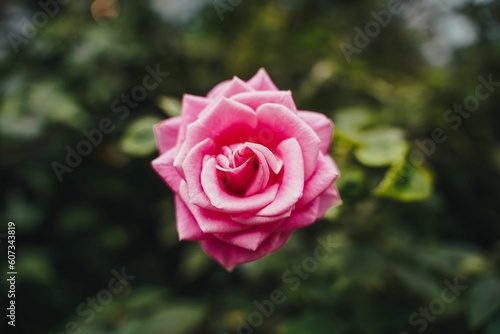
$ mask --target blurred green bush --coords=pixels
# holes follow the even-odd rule
[[[410,3],[348,62],[339,44],[354,43],[356,27],[364,28],[388,3],[379,1],[278,0],[274,1],[99,1],[52,2],[54,15],[44,24],[32,20],[42,9],[39,2],[5,1],[0,4],[4,41],[0,46],[1,222],[15,221],[17,228],[17,330],[21,333],[228,333],[436,333],[500,333],[500,135],[500,89],[496,87],[471,115],[450,121],[445,114],[474,93],[480,76],[500,82],[500,6],[494,1],[432,2]],[[178,112],[182,93],[203,95],[215,84],[236,75],[245,79],[264,66],[281,89],[291,89],[299,108],[323,112],[335,121],[336,132],[331,151],[342,172],[338,183],[343,203],[315,225],[296,232],[280,251],[260,261],[239,267],[231,275],[204,254],[196,243],[177,242],[172,194],[152,170],[149,163],[156,153],[151,125]],[[115,128],[59,181],[53,169],[54,161],[66,164],[67,147],[74,148],[107,117]],[[138,104],[126,104],[126,95],[143,82],[147,66],[169,72],[168,76]],[[123,268],[136,278],[108,303],[87,304],[112,280],[111,271]],[[319,238],[334,240],[335,251],[314,267],[307,267]],[[268,305],[275,289],[283,292],[284,303]],[[437,144],[434,129],[442,129],[445,140]],[[117,98],[129,112],[116,114]],[[465,285],[454,296],[449,284]],[[8,267],[2,263],[2,282]]]

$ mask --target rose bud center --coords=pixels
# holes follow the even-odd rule
[[[222,147],[217,157],[217,175],[222,186],[229,192],[235,195],[242,196],[249,196],[261,192],[269,186],[279,181],[282,173],[283,161],[266,147],[260,144],[245,142]]]

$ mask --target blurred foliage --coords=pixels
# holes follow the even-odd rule
[[[500,333],[500,113],[500,88],[455,128],[444,117],[445,111],[474,93],[480,76],[500,81],[500,7],[498,1],[416,1],[402,14],[395,16],[349,63],[338,45],[353,42],[356,27],[363,29],[375,11],[387,9],[387,2],[371,0],[353,1],[302,0],[248,1],[121,1],[111,0],[52,2],[59,9],[44,25],[31,19],[42,9],[37,2],[6,0],[0,4],[2,39],[0,46],[0,127],[2,195],[0,201],[2,226],[13,220],[17,227],[16,329],[4,327],[2,333],[61,333],[73,322],[82,333],[244,333],[249,322],[260,324],[246,329],[247,333],[367,333]],[[329,211],[325,219],[296,233],[280,251],[257,262],[243,265],[230,274],[206,256],[196,243],[177,242],[173,195],[149,166],[156,154],[151,126],[160,119],[178,114],[183,93],[204,95],[215,84],[236,75],[246,80],[260,67],[265,67],[280,88],[292,90],[298,108],[323,112],[336,122],[332,153],[342,173],[338,183],[344,205]],[[109,119],[112,127],[82,160],[58,181],[52,162],[67,164],[68,147],[74,151],[93,129],[102,129],[102,119]],[[97,304],[92,320],[81,315],[77,307],[100,294],[121,267],[135,277],[125,291],[115,294],[109,304]],[[127,105],[122,98],[143,82],[150,66],[170,74],[138,104]],[[309,261],[320,241],[332,239],[337,247],[306,275]],[[414,152],[425,153],[417,142],[432,138],[434,128],[442,128],[448,138],[418,160]],[[441,310],[437,307],[447,283],[457,281],[467,288]],[[282,291],[285,299],[266,316],[257,306],[270,299],[275,288]],[[422,307],[440,311],[430,321],[420,314]],[[26,37],[13,47],[11,33]],[[2,260],[0,278],[5,282],[6,265]],[[223,4],[230,6],[219,16],[217,9]]]

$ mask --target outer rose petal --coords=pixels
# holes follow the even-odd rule
[[[229,244],[250,250],[255,251],[272,233],[276,231],[278,224],[266,224],[264,225],[252,227],[242,232],[230,233],[218,233],[213,235],[219,239]]]
[[[176,193],[178,192],[180,183],[182,179],[178,171],[173,165],[175,154],[175,149],[172,149],[167,152],[162,154],[158,157],[152,161],[152,167],[161,177],[172,189]]]
[[[313,224],[318,218],[318,214],[319,210],[320,202],[319,198],[318,197],[301,210],[294,211],[292,215],[285,221],[281,227],[284,230],[290,229],[291,230],[301,228]]]
[[[267,238],[254,252],[243,248],[226,243],[214,237],[210,236],[203,240],[201,242],[203,248],[207,254],[216,260],[230,272],[236,265],[257,260],[279,249],[288,239],[292,231],[277,231]]]
[[[296,209],[301,210],[301,209],[323,193],[327,188],[331,187],[332,183],[337,179],[339,175],[339,171],[336,165],[331,157],[319,153],[317,167],[313,175],[306,181],[303,192],[304,194],[297,204]]]
[[[259,91],[271,90],[275,91],[279,90],[275,85],[271,79],[267,72],[264,68],[260,68],[256,74],[250,79],[246,82],[254,88]]]
[[[313,173],[316,167],[318,156],[320,149],[320,140],[314,131],[301,119],[287,108],[281,105],[275,104],[265,104],[257,109],[256,113],[259,120],[259,128],[264,129],[268,129],[276,134],[276,141],[280,136],[282,139],[289,138],[296,138],[300,146],[303,156],[305,179],[307,180]]]
[[[188,192],[186,182],[181,182],[179,192],[181,198],[196,220],[199,227],[204,233],[227,233],[240,232],[250,228],[250,226],[238,223],[233,220],[225,214],[211,210],[204,209],[189,202],[190,198]]]
[[[165,120],[154,126],[154,131],[157,142],[158,148],[160,154],[164,153],[174,147],[176,144],[179,133],[179,130],[181,122],[181,117],[174,117]]]
[[[321,152],[327,155],[333,136],[333,122],[323,114],[317,112],[305,111],[299,111],[298,113],[299,117],[305,121],[315,132],[321,140]]]
[[[198,225],[195,218],[189,210],[180,196],[176,195],[175,198],[176,220],[176,224],[179,237],[179,240],[199,240],[204,239],[205,235]]]
[[[194,122],[198,118],[200,114],[209,104],[210,100],[204,97],[187,94],[184,94],[182,101],[181,122],[180,126],[178,139],[177,143],[183,143],[186,137],[186,130],[188,125]]]
[[[236,94],[247,92],[256,91],[253,87],[235,76],[232,80],[224,82],[220,84],[215,87],[207,94],[207,98],[216,100],[221,97],[230,97]]]
[[[251,214],[247,213],[239,214],[231,214],[231,219],[235,221],[235,222],[239,222],[243,224],[253,225],[269,223],[273,223],[278,221],[282,221],[290,216],[293,208],[289,208],[291,209],[279,215],[273,216],[260,216],[256,214],[252,213]]]
[[[329,208],[340,205],[342,202],[339,195],[338,191],[335,185],[333,183],[332,186],[326,189],[324,193],[320,195],[319,199],[319,203],[318,214],[317,219],[318,219],[324,216],[326,212]]]
[[[218,97],[222,96],[222,94],[221,92],[225,90],[228,85],[230,84],[231,80],[225,80],[215,85],[207,94],[207,98],[213,100],[215,100],[217,96]]]
[[[292,111],[296,113],[297,109],[294,101],[293,100],[292,95],[290,91],[258,91],[254,92],[241,93],[233,96],[230,99],[239,102],[248,106],[255,110],[262,105],[266,103],[271,103],[283,105]]]

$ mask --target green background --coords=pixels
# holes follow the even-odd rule
[[[42,15],[29,38],[25,28],[42,7],[30,1],[2,1],[0,54],[1,234],[1,252],[7,255],[7,222],[16,222],[16,328],[8,327],[2,310],[2,333],[61,333],[68,322],[76,322],[75,333],[246,333],[380,334],[385,333],[500,333],[500,86],[467,117],[446,122],[446,111],[475,93],[479,76],[500,81],[500,6],[498,1],[412,1],[347,61],[340,43],[355,45],[356,27],[362,30],[374,17],[372,13],[387,9],[387,1],[261,0],[226,1],[119,1],[99,1],[69,1],[43,24]],[[331,152],[343,173],[337,183],[344,203],[312,226],[296,231],[282,249],[259,261],[236,268],[231,274],[205,255],[197,243],[177,242],[172,192],[149,166],[156,153],[151,124],[177,113],[183,93],[203,95],[217,83],[234,75],[248,80],[260,67],[265,67],[279,88],[292,91],[298,108],[323,112],[335,121],[335,137]],[[52,168],[54,161],[65,163],[68,144],[72,149],[106,117],[116,126],[60,183]],[[122,120],[111,109],[112,102],[142,83],[147,67],[158,66],[170,75]],[[83,316],[76,309],[97,295],[122,268],[135,277],[126,289],[112,296],[111,302]],[[290,272],[313,255],[319,239],[335,241],[335,251],[302,278]],[[269,300],[274,289],[283,291],[285,299],[257,326],[240,329],[258,309],[254,303]],[[442,290],[455,280],[465,286],[453,302],[443,303]],[[6,261],[1,261],[1,299],[7,302]],[[446,139],[441,143],[430,142],[435,128],[443,129]],[[430,306],[440,312],[428,320],[419,313]],[[224,3],[232,9],[217,15]],[[13,33],[20,44],[12,48]]]

